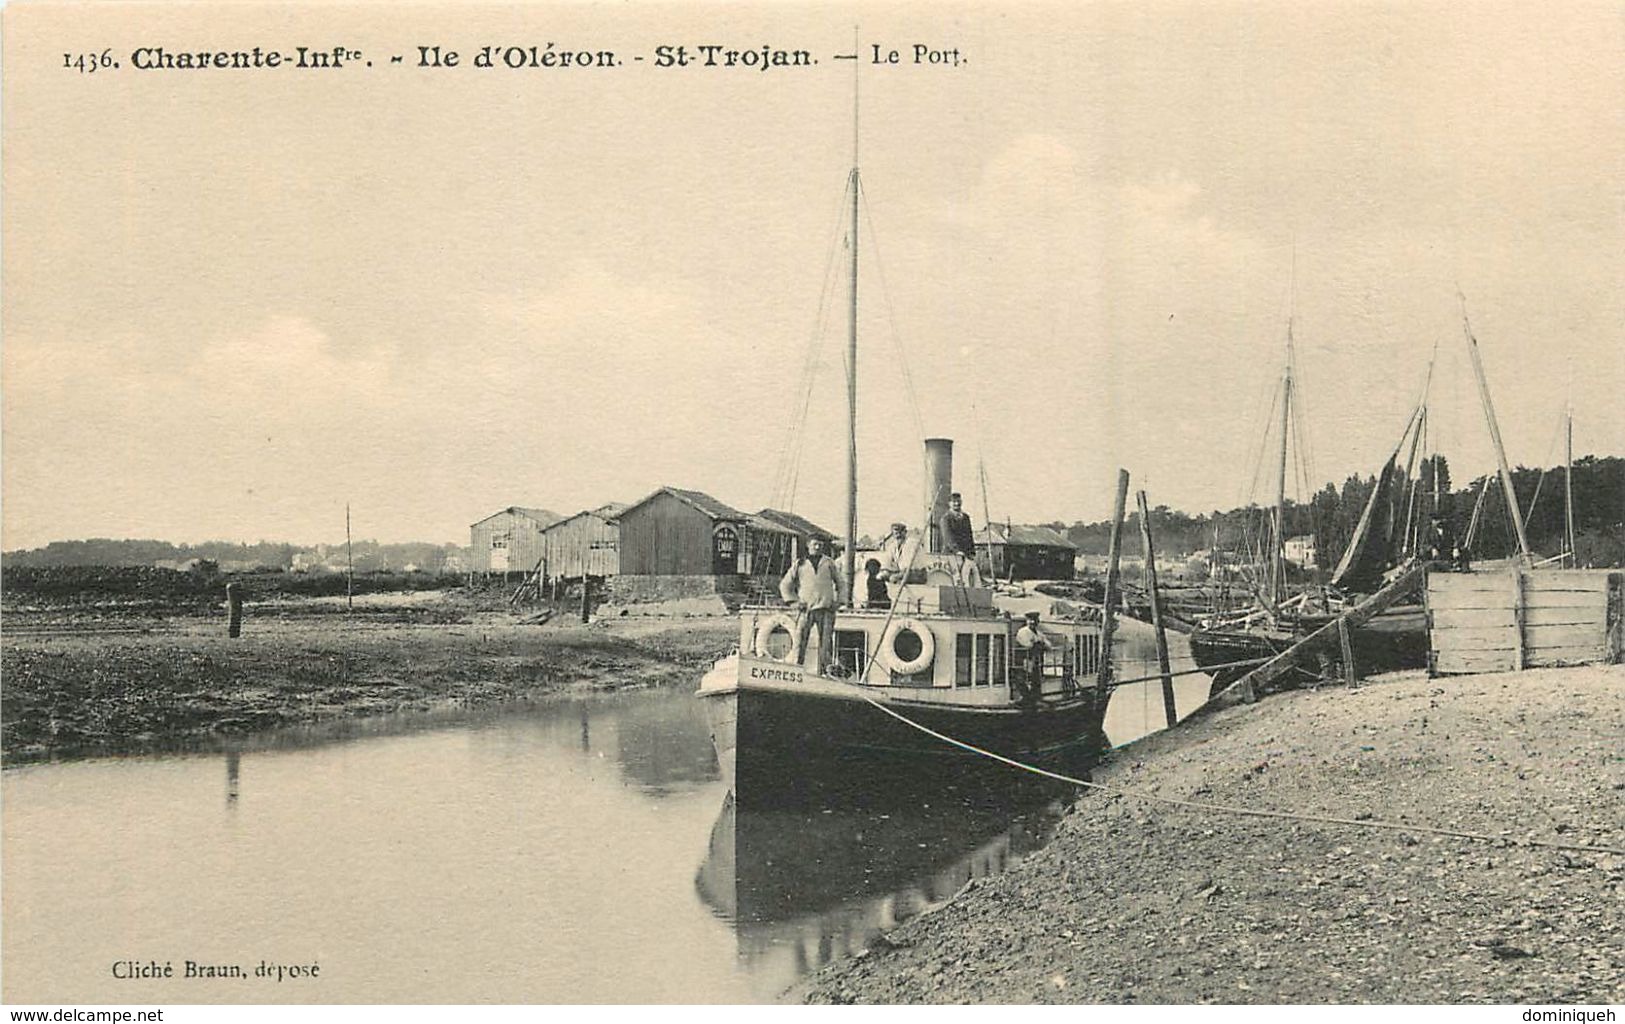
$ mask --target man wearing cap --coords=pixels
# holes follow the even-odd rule
[[[881,578],[898,588],[906,582],[908,573],[913,567],[917,550],[917,543],[909,537],[907,526],[901,522],[893,522],[890,528],[891,532],[882,543],[880,550]]]
[[[976,554],[974,536],[970,517],[962,511],[962,496],[957,492],[950,495],[950,507],[939,520],[939,526],[943,553],[955,557],[957,579],[962,585],[981,586],[980,574],[975,561]]]
[[[815,627],[818,632],[818,675],[827,675],[834,658],[834,636],[835,614],[843,588],[841,577],[833,559],[824,553],[824,540],[812,535],[807,542],[808,555],[796,561],[781,580],[780,591],[784,600],[794,604],[798,611],[798,649],[804,664],[810,634]]]
[[[1016,645],[1021,651],[1025,682],[1019,700],[1024,706],[1037,707],[1042,691],[1044,654],[1050,644],[1039,627],[1041,617],[1039,611],[1030,611],[1025,614],[1025,623],[1016,634]]]

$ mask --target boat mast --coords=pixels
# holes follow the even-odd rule
[[[1526,565],[1532,560],[1522,515],[1517,499],[1498,426],[1477,343],[1471,329],[1466,309],[1464,296],[1457,292],[1461,302],[1464,331],[1488,428],[1498,461],[1499,473],[1509,511],[1514,527],[1522,559]]]
[[[1293,380],[1292,373],[1293,351],[1292,321],[1289,317],[1287,332],[1287,353],[1285,374],[1283,380],[1283,400],[1281,404],[1279,472],[1274,513],[1274,549],[1272,553],[1270,601],[1278,606],[1285,596],[1284,529],[1284,508],[1287,467],[1287,445]]]
[[[1566,411],[1565,503],[1565,525],[1568,554],[1571,567],[1578,568],[1575,531],[1572,480],[1573,457],[1572,452],[1572,403]]]
[[[845,594],[841,595],[848,607],[852,607],[857,541],[857,354],[858,310],[859,181],[859,117],[858,60],[854,58],[853,160],[849,178],[849,188],[851,196],[850,251],[850,275],[847,368],[848,426],[847,449],[847,520],[842,567]],[[859,52],[856,28],[854,38],[854,56]]]

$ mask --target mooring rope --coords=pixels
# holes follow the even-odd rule
[[[861,694],[863,699],[884,713],[925,734],[956,747],[1040,776],[1090,789],[1151,802],[1197,810],[1271,819],[1307,822],[1416,833],[1512,845],[1581,852],[1625,855],[1625,848],[1493,835],[1377,819],[1356,819],[1192,801],[1113,787],[1040,768],[973,745],[939,732],[910,719],[866,694]]]

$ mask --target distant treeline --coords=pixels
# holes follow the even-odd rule
[[[56,541],[40,548],[7,552],[0,556],[0,565],[5,568],[83,566],[150,566],[201,559],[224,569],[266,568],[293,569],[298,555],[301,567],[343,569],[347,561],[344,544],[313,547],[263,541],[253,544],[218,542],[179,545],[157,540],[118,540],[99,538],[86,540]],[[384,544],[368,540],[353,543],[353,562],[356,572],[401,571],[410,567],[430,574],[446,571],[449,561],[455,566],[462,549],[453,544],[410,543]]]
[[[1625,566],[1625,458],[1587,456],[1574,462],[1573,484],[1578,562],[1585,566]],[[1317,565],[1328,570],[1337,566],[1376,483],[1376,477],[1352,475],[1340,487],[1330,482],[1305,505],[1289,500],[1285,506],[1286,536],[1313,535],[1317,542]],[[1151,510],[1151,523],[1160,555],[1179,556],[1214,548],[1216,527],[1219,549],[1243,554],[1261,543],[1268,510],[1252,507],[1194,515],[1159,506]],[[1565,545],[1565,469],[1561,466],[1545,471],[1520,466],[1512,475],[1530,546],[1541,556],[1556,555]],[[1492,479],[1472,548],[1475,558],[1500,558],[1514,553],[1517,547],[1499,478]],[[1444,498],[1440,503],[1451,521],[1457,538],[1464,538],[1486,479],[1481,476],[1460,489],[1453,489],[1448,464],[1442,455],[1422,463],[1420,474],[1424,491],[1430,491],[1436,465]],[[1104,555],[1109,549],[1110,521],[1050,525],[1063,531],[1082,553]],[[1125,533],[1137,551],[1138,513],[1130,513]]]

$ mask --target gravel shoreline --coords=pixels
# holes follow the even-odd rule
[[[836,963],[787,993],[788,1000],[818,1003],[1625,1003],[1625,856],[1511,845],[1524,839],[1625,848],[1625,665],[1430,679],[1418,671],[1379,677],[1357,687],[1290,692],[1226,709],[1118,749],[1095,780],[1132,793],[1349,818],[1396,821],[1505,837],[1488,842],[1350,826],[1271,820],[1160,805],[1117,793],[1085,792],[1050,844],[1004,874],[974,883],[940,911],[910,922],[855,958]]]

